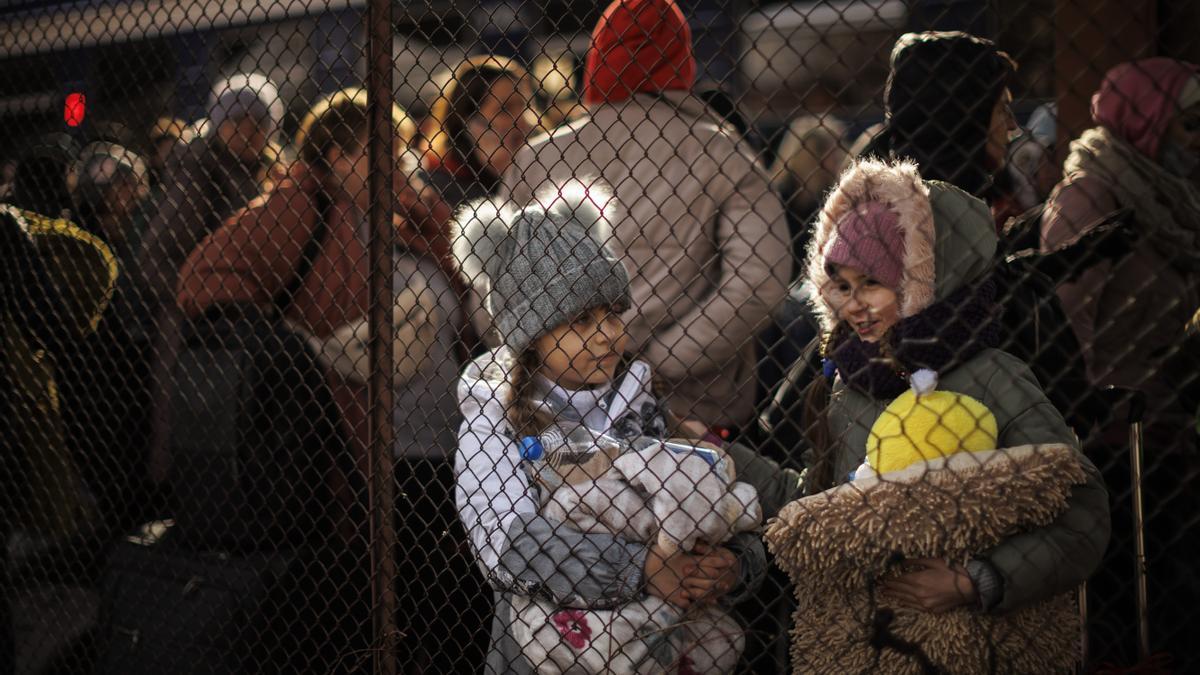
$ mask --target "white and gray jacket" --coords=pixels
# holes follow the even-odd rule
[[[582,533],[539,514],[539,495],[520,463],[517,439],[507,420],[506,409],[511,397],[508,375],[514,356],[503,347],[473,359],[466,367],[458,385],[458,398],[463,419],[455,461],[456,505],[479,565],[498,594],[487,673],[534,672],[506,631],[513,617],[508,594],[536,595],[565,606],[597,608],[614,607],[642,596],[646,545],[603,533]],[[662,436],[664,406],[652,393],[650,367],[635,360],[610,388],[574,393],[553,385],[537,387],[544,399],[539,402],[559,415],[621,438],[641,434]],[[726,545],[740,557],[743,581],[730,603],[756,588],[766,570],[765,552],[757,535],[745,533]]]

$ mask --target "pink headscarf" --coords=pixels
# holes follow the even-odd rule
[[[1193,64],[1164,57],[1157,57],[1117,65],[1108,71],[1097,93],[1093,96],[1091,110],[1094,121],[1130,144],[1152,161],[1158,161],[1162,140],[1170,123],[1179,110],[1179,98],[1187,80],[1200,74],[1200,68]]]

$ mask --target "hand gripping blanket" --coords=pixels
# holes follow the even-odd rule
[[[762,519],[754,488],[736,481],[731,458],[714,465],[697,454],[674,454],[659,443],[619,455],[601,475],[592,478],[579,471],[571,473],[575,482],[567,482],[543,499],[542,514],[584,532],[605,532],[647,544],[658,543],[668,550],[690,550],[698,539],[719,545],[737,533],[755,529]],[[512,600],[516,618],[510,632],[539,673],[733,673],[745,643],[742,628],[722,607],[710,605],[684,611],[651,595],[611,609],[561,607],[538,597],[516,596]]]
[[[938,615],[889,605],[878,595],[878,580],[902,573],[904,559],[937,558],[961,564],[1014,534],[1048,524],[1065,510],[1071,487],[1086,480],[1075,451],[1064,445],[1042,445],[963,453],[916,463],[900,471],[868,476],[789,504],[768,524],[766,540],[779,565],[790,574],[799,604],[795,614],[791,651],[794,673],[1073,673],[1077,659],[1080,624],[1075,592],[1066,593],[1004,615],[983,614],[964,608]]]

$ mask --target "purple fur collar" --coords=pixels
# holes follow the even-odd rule
[[[892,400],[909,388],[908,375],[919,369],[926,368],[944,374],[973,357],[982,350],[996,347],[1000,341],[1000,328],[995,304],[996,284],[990,277],[978,284],[962,287],[913,316],[903,319],[892,328],[884,339],[894,360],[886,358],[878,343],[866,343],[844,329],[835,329],[827,353],[848,385],[876,399]]]

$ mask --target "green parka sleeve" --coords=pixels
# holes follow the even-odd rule
[[[978,557],[989,563],[1002,579],[1002,595],[990,611],[1001,612],[1012,611],[1077,587],[1089,577],[1099,564],[1110,535],[1108,496],[1098,471],[1091,461],[1079,454],[1088,481],[1073,488],[1066,511],[1050,525],[1013,536]],[[983,401],[999,418],[1007,421],[999,431],[999,446],[1006,447],[1043,443],[1069,444],[1078,450],[1078,440],[1060,414],[1049,402],[1029,368],[1013,356],[995,351],[997,366],[985,387],[988,400]]]
[[[801,472],[786,468],[746,446],[735,443],[728,446],[727,451],[734,462],[738,480],[754,487],[757,491],[764,520],[775,516],[783,506],[803,496]]]

